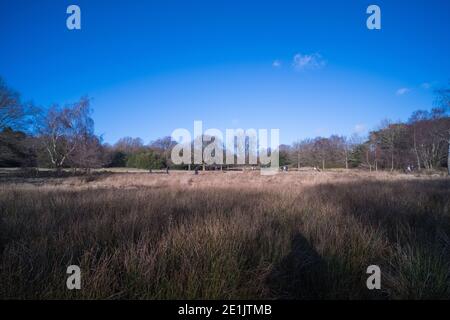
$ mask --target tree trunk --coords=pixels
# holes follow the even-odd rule
[[[346,151],[345,160],[345,164],[347,170],[348,168],[348,154]]]
[[[414,129],[414,134],[413,138],[414,144],[414,151],[416,156],[417,164],[417,168],[419,172],[421,170],[421,166],[419,154],[417,149],[417,145],[415,131]]]
[[[322,159],[322,166],[324,172],[325,169],[325,159]]]
[[[377,148],[375,148],[375,153],[374,160],[375,170],[377,173],[378,169],[378,159]]]
[[[449,136],[448,143],[448,148],[447,163],[447,168],[448,174],[450,177],[450,138]]]
[[[392,150],[391,155],[391,173],[394,169],[394,153]]]

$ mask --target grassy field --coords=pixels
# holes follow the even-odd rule
[[[450,180],[444,177],[346,171],[293,172],[261,177],[258,172],[202,172],[197,176],[190,172],[172,172],[168,175],[156,173],[98,173],[90,177],[39,177],[31,178],[4,176],[0,180],[0,298],[73,299],[141,299],[196,298],[217,299],[409,299],[450,298]],[[73,264],[80,265],[82,273],[82,290],[66,290],[66,267]],[[373,264],[381,266],[381,290],[368,290],[366,286],[366,268]]]

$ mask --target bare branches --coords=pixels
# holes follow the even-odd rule
[[[51,107],[43,118],[39,128],[40,139],[44,145],[53,166],[58,169],[64,167],[69,159],[73,166],[83,168],[87,170],[100,164],[100,153],[101,143],[99,139],[94,133],[94,123],[91,116],[90,102],[88,98],[82,98],[79,102],[62,108],[56,105]]]
[[[4,81],[0,77],[0,130],[7,128],[19,129],[22,125],[22,123],[26,114],[25,109],[20,100],[19,94],[8,87],[7,86]]]

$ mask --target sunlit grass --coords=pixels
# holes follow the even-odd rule
[[[302,173],[281,174],[271,177],[262,177],[255,173],[205,173],[195,176],[191,173],[155,174],[114,174],[95,177],[88,182],[79,176],[59,179],[8,181],[0,185],[0,298],[129,298],[148,299],[187,298],[230,299],[253,298],[353,299],[450,298],[450,211],[450,184],[448,179],[384,174],[371,174],[348,172],[331,172],[318,174]],[[382,291],[371,291],[366,288],[366,267],[373,264],[380,265],[382,272]],[[72,264],[80,265],[82,272],[82,289],[77,291],[66,290],[66,267]]]

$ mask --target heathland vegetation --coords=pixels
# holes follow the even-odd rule
[[[250,298],[261,299],[409,299],[450,298],[450,184],[447,174],[450,131],[450,119],[448,115],[450,89],[438,90],[435,108],[430,111],[418,111],[406,122],[385,122],[366,137],[319,137],[280,147],[280,164],[291,169],[272,176],[262,176],[257,170],[192,172],[172,169],[168,174],[149,174],[148,169],[176,168],[169,159],[174,143],[169,136],[146,144],[139,138],[124,138],[113,145],[106,144],[95,134],[89,98],[84,98],[72,105],[41,108],[21,102],[19,95],[0,81],[0,166],[20,169],[0,168],[0,298],[163,299],[215,298],[230,299]],[[66,290],[67,268],[77,264],[83,273],[81,290]],[[368,290],[366,270],[372,264],[381,268],[381,290]],[[147,169],[134,173],[125,173],[123,167]]]
[[[262,176],[256,172],[205,172],[198,175],[181,171],[164,174],[133,173],[95,174],[87,181],[82,177],[40,179],[34,178],[4,178],[0,186],[0,298],[98,298],[121,299],[212,298],[235,299],[241,298],[356,299],[407,299],[450,298],[450,184],[448,178],[384,172],[350,171],[342,170],[322,172],[283,172],[274,176]],[[82,271],[82,290],[69,291],[66,287],[66,268],[70,265],[79,265]],[[368,290],[366,286],[368,265],[378,265],[382,271],[381,290]]]

